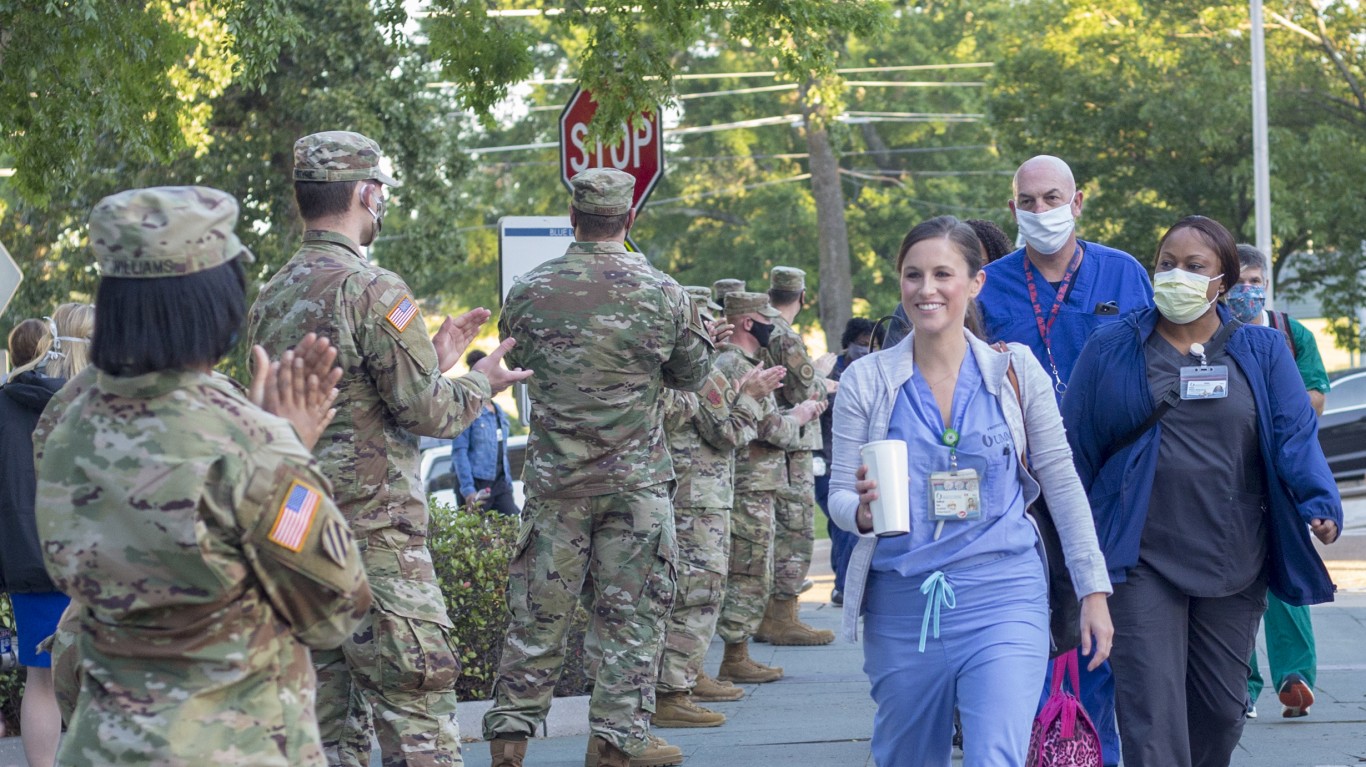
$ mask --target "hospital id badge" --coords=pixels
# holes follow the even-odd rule
[[[1227,397],[1229,379],[1227,365],[1214,365],[1212,366],[1183,366],[1180,370],[1180,399],[1187,400],[1215,399]]]
[[[930,505],[930,521],[937,522],[979,519],[981,515],[980,476],[975,468],[965,468],[954,471],[939,471],[931,473],[929,479]]]

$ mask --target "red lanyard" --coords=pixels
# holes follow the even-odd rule
[[[1080,243],[1078,243],[1056,292],[1055,300],[1046,322],[1038,298],[1038,293],[1030,263],[1027,256],[1023,260],[1024,268],[1029,296],[1041,339],[1045,345],[1049,345],[1049,333],[1064,303],[1073,278],[1081,260],[1082,250]]]
[[[1079,266],[1083,251],[1080,243],[1077,243],[1075,250],[1056,292],[1054,301],[1046,321],[1040,303],[1031,265],[1027,255],[1022,259],[1028,291],[1039,334],[1044,346],[1055,382],[1055,390],[1061,393],[1065,391],[1066,387],[1060,376],[1052,356],[1049,335],[1071,286],[1072,280]]]

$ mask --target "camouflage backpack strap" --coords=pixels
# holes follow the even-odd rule
[[[1268,311],[1268,320],[1270,327],[1279,330],[1284,334],[1286,338],[1293,356],[1297,356],[1297,349],[1292,330],[1289,317],[1286,312],[1274,311]]]

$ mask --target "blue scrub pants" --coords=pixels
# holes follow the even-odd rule
[[[964,767],[1019,767],[1025,763],[1035,711],[1035,694],[1043,679],[1048,651],[1046,586],[1039,556],[1032,550],[943,572],[952,597],[939,603],[938,633],[935,637],[934,603],[920,590],[926,575],[906,577],[894,572],[870,572],[864,621],[865,670],[872,684],[872,696],[877,704],[871,750],[877,767],[948,767],[951,762],[954,705],[958,705],[964,730]],[[931,609],[929,622],[925,622],[927,603]],[[925,640],[923,653],[919,649],[923,630]]]
[[[834,590],[844,592],[845,578],[851,556],[858,539],[857,535],[842,528],[835,524],[830,516],[828,505],[829,489],[829,474],[815,478],[815,493],[818,504],[827,519],[826,528],[831,545],[830,556],[832,570],[834,574]]]

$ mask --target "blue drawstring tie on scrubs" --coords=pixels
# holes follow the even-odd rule
[[[934,631],[934,636],[937,640],[940,635],[940,611],[941,605],[951,609],[956,608],[956,599],[954,592],[945,575],[942,571],[936,570],[921,583],[920,592],[927,595],[927,601],[922,622],[922,626],[919,643],[919,652],[924,653],[930,621],[933,617]]]

